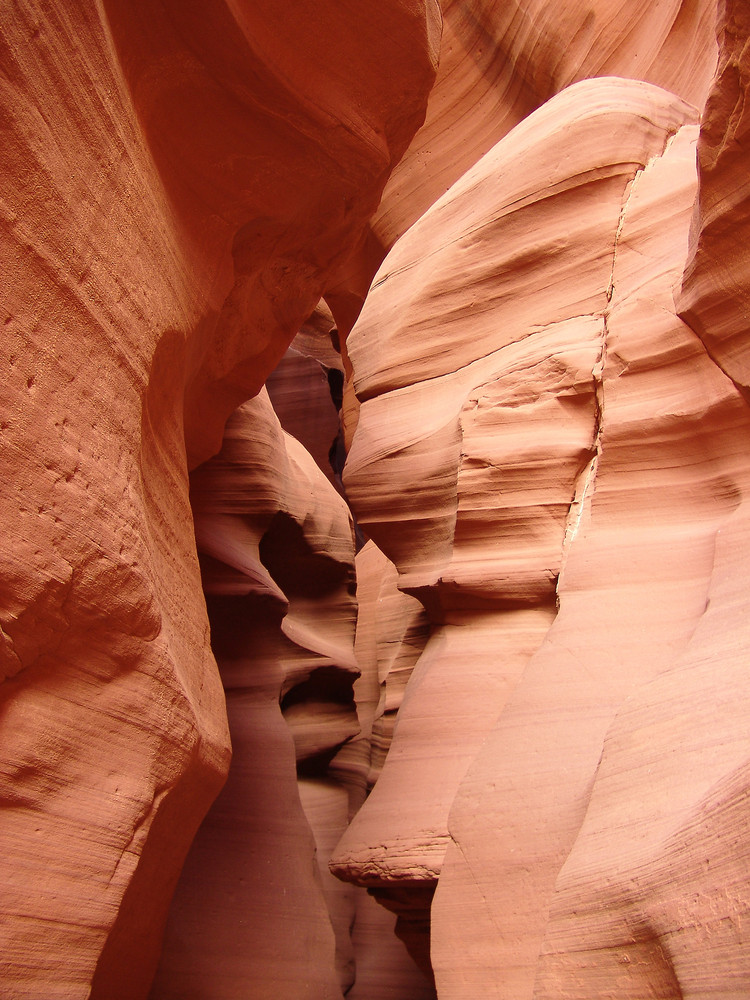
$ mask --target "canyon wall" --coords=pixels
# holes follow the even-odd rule
[[[747,989],[750,949],[745,927],[750,904],[746,796],[748,701],[743,677],[747,656],[747,385],[746,98],[747,17],[743,5],[719,9],[720,66],[699,136],[700,110],[707,93],[705,76],[668,80],[652,70],[641,75],[664,86],[613,77],[572,84],[522,120],[421,215],[385,258],[346,344],[352,383],[345,487],[361,524],[397,565],[401,587],[422,601],[434,624],[431,638],[410,682],[381,780],[338,846],[331,865],[339,876],[423,908],[439,998],[741,997]]]
[[[440,20],[437,4],[386,0],[343,18],[334,4],[266,4],[97,3],[18,0],[0,14],[3,321],[4,375],[0,392],[4,466],[0,496],[2,531],[2,813],[0,823],[2,988],[12,997],[144,997],[155,971],[168,904],[195,830],[226,776],[230,752],[224,695],[212,653],[188,495],[188,469],[219,450],[226,420],[236,406],[259,390],[376,208],[387,177],[421,122],[435,71]]]
[[[419,1000],[745,997],[750,979],[748,792],[748,663],[750,222],[747,141],[750,19],[744,0],[564,0],[391,0],[355,5],[223,1],[215,5],[19,0],[0,15],[3,324],[1,633],[0,994],[9,998]]]

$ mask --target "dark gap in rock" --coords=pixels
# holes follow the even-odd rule
[[[354,586],[349,567],[322,553],[314,551],[305,538],[303,528],[288,514],[280,510],[272,519],[259,545],[259,550],[261,561],[280,588],[289,598],[298,597],[318,598],[341,588]]]

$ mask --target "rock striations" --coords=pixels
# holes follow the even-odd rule
[[[4,469],[0,491],[2,534],[2,743],[0,841],[2,980],[14,997],[144,997],[154,972],[168,902],[191,838],[227,773],[229,742],[222,689],[212,654],[188,500],[187,468],[218,451],[228,414],[260,388],[376,208],[387,177],[421,122],[435,71],[440,18],[436,3],[386,0],[343,18],[335,5],[255,3],[184,4],[18,0],[0,13],[3,339],[4,366],[0,400]]]
[[[0,555],[0,996],[21,1000],[645,1000],[742,1000],[750,983],[750,587],[750,190],[748,152],[750,17],[745,0],[627,0],[389,0],[352,4],[220,0],[216,4],[16,1],[0,13],[2,345]]]
[[[750,139],[750,112],[747,95],[750,84],[750,10],[742,0],[721,0],[717,25],[721,47],[716,79],[707,104],[698,148],[701,183],[696,216],[695,252],[686,272],[679,304],[681,315],[700,336],[712,358],[737,383],[746,388],[750,385],[747,333],[750,313],[750,249],[747,238],[750,221],[750,179],[747,168],[748,146]]]
[[[347,507],[300,444],[283,432],[265,391],[231,416],[220,454],[193,473],[191,498],[214,651],[225,691],[234,756],[228,779],[192,846],[173,904],[153,995],[162,999],[212,995],[243,997],[249,980],[259,994],[284,998],[340,996],[334,972],[335,941],[319,880],[313,869],[315,846],[297,786],[297,771],[325,780],[334,751],[360,732],[352,687],[358,673],[354,656],[354,545]],[[347,790],[329,779],[329,793],[319,805],[333,808],[343,796],[342,828],[347,825]]]

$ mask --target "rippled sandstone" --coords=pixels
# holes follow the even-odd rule
[[[195,830],[227,774],[229,743],[223,693],[212,654],[188,498],[188,468],[219,450],[228,414],[260,388],[374,210],[388,174],[422,120],[435,68],[439,12],[432,3],[374,3],[348,19],[333,5],[318,5],[311,21],[304,4],[230,3],[196,8],[173,2],[56,5],[20,0],[0,15],[3,320],[4,375],[0,398],[4,464],[0,511],[5,546],[2,559],[2,816],[0,820],[3,979],[18,997],[144,997],[153,974],[169,899]]]
[[[3,332],[0,633],[2,758],[0,989],[17,998],[145,998],[163,998],[251,996],[412,1000],[453,998],[743,997],[750,960],[747,814],[748,313],[747,6],[739,0],[589,2],[398,0],[357,6],[223,2],[206,9],[180,4],[18,2],[0,15]],[[357,556],[356,603],[348,513],[301,446],[283,434],[261,386],[268,386],[284,425],[303,437],[324,469],[343,408],[329,479],[339,480],[347,440],[346,491],[369,542]]]

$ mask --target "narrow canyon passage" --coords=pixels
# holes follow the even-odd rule
[[[0,14],[2,348],[0,517],[5,541],[0,562],[0,998],[67,1000],[744,1000],[750,990],[750,689],[746,680],[750,648],[750,176],[748,160],[750,17],[745,0],[510,0],[390,0],[354,5],[228,0],[212,3],[17,0]]]

